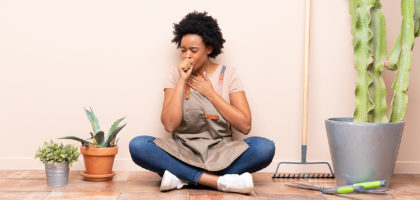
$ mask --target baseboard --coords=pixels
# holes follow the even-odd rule
[[[28,157],[0,157],[0,170],[44,170],[44,164],[37,159],[32,158]],[[300,172],[317,172],[321,173],[328,172],[328,168],[327,165],[296,165],[284,164],[279,166],[278,172],[290,173],[293,172],[299,173]],[[420,174],[420,161],[397,161],[395,168],[394,173],[401,174]],[[114,163],[114,171],[144,171],[146,170],[138,166],[129,158],[117,158]],[[275,171],[280,160],[275,160],[267,167],[260,172],[267,172],[272,173]],[[76,170],[84,170],[83,157],[78,162],[74,163],[71,169]],[[330,163],[330,161],[326,161]]]
[[[420,174],[420,161],[397,161],[396,164],[394,171],[394,173],[399,174]]]
[[[11,157],[0,157],[0,170],[15,170],[13,169],[20,170],[44,170],[44,164],[40,161],[37,159],[26,157],[21,157],[17,158]],[[113,170],[118,171],[135,171],[144,170],[136,165],[130,158],[117,158],[114,162]],[[84,170],[84,163],[83,158],[84,157],[80,156],[79,161],[75,162],[71,168],[73,170]]]

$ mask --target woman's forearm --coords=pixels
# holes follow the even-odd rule
[[[226,121],[228,121],[231,125],[242,133],[244,134],[248,134],[250,132],[251,128],[251,117],[250,113],[248,114],[245,113],[236,108],[232,105],[230,104],[219,95],[215,92],[212,93],[212,94],[208,96],[208,98],[217,109]]]
[[[170,95],[167,104],[165,101],[162,111],[161,120],[165,128],[168,132],[173,132],[180,124],[182,120],[183,98],[184,91],[186,83],[186,81],[181,79],[180,79],[177,84],[174,92]]]

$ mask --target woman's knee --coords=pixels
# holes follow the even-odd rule
[[[144,151],[145,150],[150,147],[151,143],[155,140],[155,138],[151,136],[137,136],[131,140],[129,144],[129,149],[131,154],[137,154]]]
[[[273,159],[275,152],[275,146],[274,142],[266,138],[262,137],[254,136],[256,137],[251,137],[244,139],[250,147],[251,150],[260,158],[267,161],[271,161]]]

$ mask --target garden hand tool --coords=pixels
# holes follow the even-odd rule
[[[301,152],[301,162],[282,162],[278,163],[276,170],[272,177],[273,178],[335,178],[334,173],[329,163],[327,162],[306,162],[307,144],[307,129],[308,107],[308,101],[309,67],[309,54],[310,46],[309,48],[310,40],[310,4],[311,0],[306,0],[305,9],[305,50],[304,55],[305,53],[304,68],[304,80],[303,103],[302,131],[301,133],[302,137]],[[330,173],[277,173],[279,168],[281,164],[310,165],[308,164],[315,165],[327,165],[329,169]]]
[[[378,187],[384,187],[386,184],[386,180],[381,180],[379,181],[365,182],[353,184],[353,185],[342,186],[331,188],[317,187],[315,186],[298,183],[294,183],[294,185],[292,185],[286,184],[286,186],[303,189],[313,190],[320,191],[324,194],[343,194],[356,192],[361,193],[383,193],[388,190],[390,189],[388,188],[380,188]],[[373,189],[371,188],[378,188],[380,189],[369,190],[369,189]]]

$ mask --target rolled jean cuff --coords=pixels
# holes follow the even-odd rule
[[[193,178],[193,184],[197,185],[198,182],[202,175],[203,175],[204,171],[200,171],[197,173],[196,174]]]

